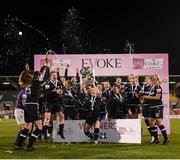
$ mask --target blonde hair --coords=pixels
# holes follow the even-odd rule
[[[152,75],[154,76],[150,76],[152,77],[150,78],[152,83],[156,85],[161,85],[162,83],[162,81],[159,75]]]
[[[104,91],[105,87],[105,84],[108,84],[109,88],[111,88],[111,85],[109,81],[105,81],[100,84],[102,84],[102,88]]]
[[[136,84],[139,85],[139,76],[135,74],[131,74],[128,76],[128,80],[131,81],[131,79],[133,76],[136,80]]]

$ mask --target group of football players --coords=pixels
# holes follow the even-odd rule
[[[63,139],[65,139],[66,135],[64,135],[64,120],[72,120],[85,119],[84,134],[90,138],[90,141],[97,143],[100,136],[100,123],[101,119],[135,119],[139,117],[141,110],[148,130],[152,138],[151,143],[155,144],[159,143],[158,128],[160,129],[164,138],[163,145],[169,144],[168,137],[162,120],[163,118],[163,113],[162,90],[160,77],[158,75],[146,76],[142,86],[139,81],[138,75],[130,74],[128,77],[128,82],[123,83],[121,78],[117,78],[112,87],[109,81],[98,82],[90,75],[82,77],[80,76],[79,69],[76,69],[76,77],[68,77],[68,72],[69,66],[67,65],[64,76],[59,76],[59,69],[50,71],[50,67],[46,65],[43,65],[40,71],[31,71],[27,65],[26,68],[21,74],[19,78],[20,85],[20,89],[17,100],[17,106],[14,112],[16,120],[21,127],[14,144],[14,149],[21,149],[28,137],[27,151],[34,151],[33,145],[39,137],[47,142],[47,140],[52,131],[53,120],[56,120],[59,126],[58,135]],[[93,126],[95,132],[91,133],[90,130]]]

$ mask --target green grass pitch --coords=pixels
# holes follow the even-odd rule
[[[6,120],[2,119],[0,122],[0,158],[7,159],[12,159],[10,158],[19,159],[36,159],[40,158],[47,159],[49,158],[54,159],[58,159],[62,158],[64,159],[77,158],[81,159],[92,158],[101,158],[105,159],[110,158],[116,158],[120,159],[125,158],[132,159],[136,158],[141,159],[152,159],[150,158],[157,159],[161,159],[180,158],[180,119],[171,119],[171,131],[170,142],[166,147],[161,144],[153,144],[153,145],[149,143],[150,138],[148,133],[143,122],[143,129],[142,144],[67,144],[59,144],[38,142],[35,146],[37,150],[34,152],[19,151],[15,151],[12,147],[13,142],[15,141],[15,137],[18,131],[18,127],[15,120]],[[162,136],[161,141],[162,143]]]

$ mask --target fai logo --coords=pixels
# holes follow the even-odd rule
[[[133,69],[162,69],[163,64],[163,60],[162,58],[158,59],[149,59],[137,58],[133,58]]]
[[[71,63],[71,60],[69,59],[60,59],[62,60],[58,59],[60,60],[53,60],[52,64],[52,68],[56,69],[57,68],[65,69],[67,66],[68,64],[70,67]]]
[[[124,134],[134,134],[136,131],[135,132],[134,128],[123,127],[119,127],[118,130],[121,135]]]
[[[138,58],[133,58],[133,69],[143,69],[144,67],[144,59]]]

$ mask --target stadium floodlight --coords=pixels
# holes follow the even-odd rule
[[[3,85],[9,85],[11,83],[7,82],[3,82]]]
[[[19,35],[22,36],[23,32],[22,34],[22,31],[19,31]]]
[[[176,82],[172,81],[170,81],[169,84],[176,84]]]

